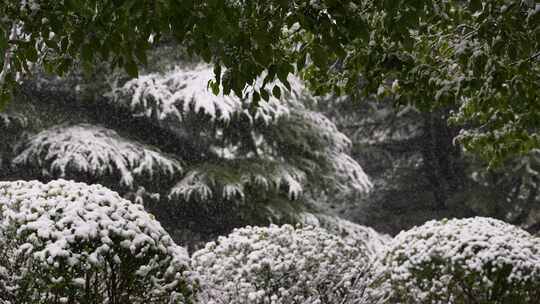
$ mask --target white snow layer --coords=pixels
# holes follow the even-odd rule
[[[186,278],[181,274],[188,269],[189,257],[185,249],[175,244],[169,235],[156,220],[139,205],[130,202],[122,198],[116,193],[100,185],[89,185],[62,180],[58,180],[45,184],[35,181],[0,182],[0,234],[9,235],[8,239],[17,245],[11,255],[15,258],[22,258],[33,263],[29,273],[21,273],[19,279],[35,275],[37,281],[41,272],[33,273],[31,269],[42,269],[45,276],[53,276],[64,270],[60,277],[51,279],[76,285],[85,280],[85,269],[91,275],[103,271],[104,275],[111,271],[110,267],[131,267],[130,272],[135,274],[138,279],[151,281],[154,288],[147,293],[170,292]],[[49,268],[57,270],[48,273]],[[110,265],[113,260],[116,266]]]
[[[237,304],[267,304],[296,303],[300,304],[325,303],[341,303],[351,290],[366,265],[365,249],[351,246],[338,237],[320,228],[309,227],[296,229],[290,225],[278,226],[273,225],[269,227],[248,227],[236,229],[227,237],[221,237],[215,242],[208,243],[205,248],[194,253],[192,257],[192,267],[200,277],[202,288],[199,298],[201,303],[214,304],[220,303]]]
[[[268,162],[263,160],[254,160],[256,163],[241,170],[218,172],[211,172],[195,169],[186,174],[171,190],[169,195],[172,197],[181,197],[188,201],[195,199],[204,201],[214,198],[222,198],[226,199],[239,198],[243,199],[245,196],[245,188],[248,186],[254,186],[259,187],[264,191],[268,191],[272,189],[278,190],[282,188],[287,189],[287,194],[290,199],[295,199],[299,198],[303,191],[303,187],[306,177],[303,172],[291,166],[275,164],[264,169],[262,164]],[[222,193],[215,193],[216,190]]]
[[[476,217],[474,218],[430,221],[421,226],[402,232],[394,238],[374,269],[375,275],[382,284],[375,284],[370,293],[374,298],[390,298],[398,302],[447,304],[462,303],[459,299],[467,294],[475,296],[475,301],[484,303],[491,302],[493,295],[498,294],[496,299],[500,300],[507,296],[520,298],[526,303],[536,303],[535,299],[524,300],[540,288],[540,242],[522,229],[495,219]]]
[[[63,178],[67,176],[73,176],[73,172],[88,174],[94,177],[111,176],[118,176],[121,185],[131,188],[136,187],[136,179],[145,176],[152,177],[157,174],[162,174],[166,176],[172,176],[183,170],[179,162],[155,150],[150,149],[121,137],[115,131],[101,127],[85,124],[71,126],[56,126],[41,132],[30,138],[24,149],[13,161],[14,166],[32,166],[42,170],[43,175]]]
[[[114,89],[110,96],[116,102],[129,106],[135,115],[144,116],[160,121],[171,118],[183,121],[186,114],[193,113],[205,113],[215,120],[229,122],[234,115],[243,115],[251,121],[263,121],[267,124],[279,117],[288,113],[288,107],[275,97],[270,97],[268,101],[260,100],[255,112],[249,112],[246,107],[251,101],[252,88],[245,88],[245,100],[238,97],[232,92],[228,95],[224,95],[221,88],[219,95],[214,95],[208,85],[209,81],[214,79],[213,69],[210,65],[201,64],[191,69],[177,67],[166,73],[156,73],[143,75],[129,81],[122,86]],[[291,90],[288,94],[297,98],[305,93],[302,83],[291,75],[288,79],[291,85]],[[262,78],[256,81],[254,88],[258,89],[262,84]],[[288,91],[281,85],[281,92]],[[268,88],[273,88],[274,84],[269,84]]]
[[[350,245],[359,248],[364,248],[368,254],[374,257],[386,250],[386,246],[392,241],[392,237],[388,235],[380,233],[369,227],[360,225],[338,217],[324,214],[315,214],[306,212],[301,214],[301,222],[304,224],[323,228],[327,230],[327,231],[340,237]]]

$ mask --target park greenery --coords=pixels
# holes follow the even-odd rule
[[[540,4],[534,1],[392,0],[197,1],[159,0],[0,0],[0,203],[0,304],[54,303],[313,304],[410,304],[537,303],[540,284],[540,137]]]
[[[538,129],[538,83],[540,48],[540,10],[535,1],[442,1],[438,0],[392,1],[279,0],[259,2],[245,1],[120,1],[106,0],[84,1],[11,1],[5,0],[1,2],[5,12],[0,22],[0,49],[4,55],[1,59],[0,83],[5,101],[18,79],[36,64],[53,73],[63,75],[77,63],[89,70],[99,61],[108,61],[113,66],[123,67],[132,77],[138,74],[138,64],[147,64],[147,51],[162,39],[173,37],[188,53],[214,65],[214,76],[209,85],[214,92],[234,93],[242,98],[258,77],[265,74],[263,86],[255,89],[250,96],[254,104],[273,95],[279,98],[283,92],[279,86],[265,86],[277,79],[289,89],[287,76],[292,73],[303,76],[317,95],[330,93],[371,96],[391,94],[398,105],[413,104],[421,109],[450,108],[448,120],[468,126],[457,138],[495,165],[511,155],[520,155],[538,147],[540,143],[534,131]]]

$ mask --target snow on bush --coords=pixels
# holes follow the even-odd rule
[[[278,226],[273,225],[269,227],[247,227],[234,230],[228,237],[221,237],[215,242],[208,243],[206,247],[194,253],[192,257],[192,269],[200,275],[201,287],[200,302],[210,304],[248,304],[270,303],[275,304],[326,303],[330,304],[341,303],[347,298],[354,287],[356,280],[362,280],[357,276],[365,270],[367,260],[364,249],[350,246],[340,238],[316,227],[296,228],[290,225]]]
[[[350,245],[359,248],[364,248],[368,254],[374,257],[385,250],[387,245],[391,242],[392,238],[388,235],[382,234],[369,227],[363,226],[338,217],[324,214],[314,214],[305,212],[301,214],[301,219],[304,224],[320,227],[326,229],[327,231],[340,237]]]
[[[156,175],[172,176],[182,170],[179,162],[160,153],[121,137],[114,131],[102,127],[85,124],[70,126],[57,126],[41,132],[29,139],[21,153],[12,161],[15,166],[28,166],[42,171],[42,175],[58,178],[75,178],[90,176],[94,179],[102,179],[106,177],[118,178],[117,183],[130,188],[135,188],[137,179],[147,177],[151,178]]]
[[[35,181],[0,182],[0,256],[2,260],[0,264],[0,303],[192,303],[193,285],[188,273],[189,258],[185,249],[175,244],[158,222],[139,205],[124,200],[117,193],[99,185],[89,185],[62,180],[58,180],[45,184]]]
[[[423,225],[401,233],[394,239],[387,252],[380,260],[375,271],[375,278],[368,293],[372,299],[384,300],[389,303],[436,303],[441,304],[482,303],[538,303],[540,296],[540,243],[529,234],[521,229],[495,219],[476,217],[477,218],[430,221]]]

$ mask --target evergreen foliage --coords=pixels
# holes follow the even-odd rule
[[[134,189],[141,184],[140,179],[145,177],[151,180],[156,175],[160,174],[166,177],[170,177],[183,170],[179,161],[143,146],[120,137],[115,131],[86,124],[52,127],[29,138],[27,144],[23,146],[22,150],[12,162],[17,167],[21,166],[25,170],[36,171],[44,177],[78,179],[77,176],[88,176],[90,180],[97,181],[111,180],[109,182],[129,189]]]
[[[290,77],[291,91],[283,87],[283,102],[273,97],[255,107],[247,100],[234,95],[213,94],[206,78],[213,73],[211,67],[205,65],[173,62],[165,71],[156,71],[128,80],[120,72],[82,85],[86,76],[72,75],[64,79],[44,78],[25,84],[28,100],[23,99],[13,110],[29,118],[29,125],[16,135],[6,165],[14,171],[7,178],[38,179],[44,181],[59,178],[67,178],[91,184],[100,183],[120,193],[124,197],[141,204],[155,213],[176,238],[194,244],[230,230],[248,224],[295,223],[301,220],[301,211],[324,209],[327,198],[348,193],[362,193],[371,189],[371,183],[359,164],[350,157],[351,142],[330,120],[310,107],[313,99],[305,90],[300,80]],[[89,90],[101,92],[93,95]]]

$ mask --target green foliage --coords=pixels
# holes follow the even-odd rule
[[[146,51],[163,37],[174,37],[190,53],[215,64],[215,79],[211,84],[212,90],[217,92],[220,84],[224,93],[244,97],[244,88],[264,73],[264,85],[251,95],[255,104],[259,98],[267,101],[270,94],[280,98],[282,90],[265,86],[276,79],[289,89],[287,74],[300,73],[309,81],[312,89],[318,96],[331,92],[340,94],[391,95],[400,104],[412,103],[425,111],[441,106],[453,106],[456,110],[450,120],[470,126],[470,130],[459,137],[468,148],[476,151],[495,164],[510,155],[520,154],[540,145],[536,134],[538,118],[540,15],[535,2],[433,0],[399,1],[347,0],[291,1],[274,0],[261,2],[243,1],[121,1],[103,0],[63,2],[40,0],[26,2],[2,0],[5,14],[0,23],[0,50],[4,53],[1,85],[3,96],[8,96],[19,72],[30,71],[31,64],[36,62],[50,72],[64,74],[76,61],[89,70],[96,61],[105,60],[125,69],[132,77],[138,74],[138,64],[146,64]]]
[[[146,52],[151,46],[174,39],[188,52],[214,64],[209,88],[214,92],[234,93],[245,98],[245,108],[251,111],[273,97],[285,99],[291,85],[287,76],[291,73],[298,73],[308,81],[313,92],[362,95],[377,99],[386,99],[405,106],[412,104],[419,110],[429,111],[442,107],[451,121],[464,129],[458,137],[468,150],[476,152],[493,167],[514,154],[524,155],[538,146],[538,57],[539,13],[535,2],[481,1],[330,1],[268,1],[253,3],[246,1],[209,1],[203,2],[151,1],[4,1],[0,4],[7,9],[0,23],[0,46],[3,56],[2,78],[14,85],[18,71],[32,71],[32,62],[58,74],[76,64],[88,68],[102,61],[109,61],[114,66],[124,67],[133,75],[147,60],[153,68],[155,62],[146,58]],[[273,138],[295,137],[299,144],[287,144],[297,159],[288,161],[310,170],[312,176],[327,176],[320,173],[331,167],[324,159],[304,148],[314,143],[309,135],[287,131],[283,126]],[[243,134],[229,137],[224,144],[239,143],[249,152],[255,151],[250,133],[254,128],[243,122],[219,126],[234,133],[241,128]],[[254,91],[244,89],[262,74],[264,86],[256,86]],[[200,140],[203,146],[210,142],[211,135]],[[194,122],[209,122],[200,115]],[[444,192],[451,192],[454,188],[445,186]],[[326,181],[322,178],[320,185],[325,188]],[[204,132],[213,133],[210,125]],[[193,135],[202,130],[194,128]],[[282,83],[278,87],[272,79]]]

